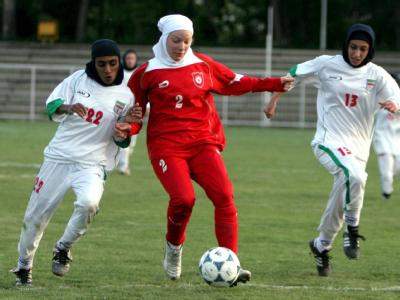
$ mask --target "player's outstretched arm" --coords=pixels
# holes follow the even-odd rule
[[[279,102],[280,96],[283,94],[280,92],[276,92],[274,93],[273,93],[269,102],[265,107],[264,110],[264,112],[267,118],[270,119],[274,117],[275,115],[277,104]]]
[[[285,77],[280,77],[282,86],[283,86],[283,90],[286,92],[291,90],[294,86],[294,83],[295,79],[293,77],[289,76],[283,76]],[[280,92],[279,94],[281,94]]]
[[[78,115],[82,118],[83,118],[86,116],[87,112],[87,108],[83,105],[80,103],[74,103],[76,104],[68,105],[64,105],[64,104],[58,107],[55,113],[58,114],[72,114],[76,113]]]

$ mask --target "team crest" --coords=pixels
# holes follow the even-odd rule
[[[124,110],[125,106],[126,105],[122,102],[117,100],[114,106],[113,110],[117,115],[121,115],[123,110]]]
[[[202,72],[193,72],[192,75],[194,83],[198,88],[202,88],[204,84],[204,77]]]
[[[368,90],[370,90],[374,88],[376,83],[376,80],[371,79],[367,79],[366,88]]]

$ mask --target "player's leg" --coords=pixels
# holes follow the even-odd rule
[[[45,160],[36,176],[35,183],[25,214],[22,228],[18,245],[18,250],[19,254],[18,265],[14,272],[17,276],[17,284],[28,284],[31,279],[31,275],[27,272],[22,270],[32,270],[34,256],[44,232],[53,214],[69,187],[69,181],[67,175],[69,171],[70,165],[51,162]]]
[[[377,156],[379,170],[382,195],[385,199],[389,199],[393,190],[393,179],[395,168],[395,158],[392,154],[386,153],[382,153]]]
[[[86,233],[88,226],[92,221],[99,208],[99,204],[104,188],[104,184],[105,172],[102,167],[84,167],[75,165],[72,175],[72,188],[76,196],[76,200],[74,203],[74,210],[62,237],[58,241],[55,246],[52,269],[55,275],[62,276],[69,271],[69,263],[72,259],[70,252],[72,245],[82,236]]]
[[[129,177],[130,173],[131,173],[129,163],[130,165],[130,156],[133,154],[137,139],[137,135],[135,135],[131,137],[131,141],[129,146],[126,148],[121,148],[118,155],[118,163],[117,168],[120,173],[124,175],[128,175]]]
[[[129,147],[125,148],[120,148],[119,150],[118,157],[118,161],[117,168],[118,172],[124,175],[130,175],[129,164]]]
[[[400,175],[400,155],[395,155],[394,158],[395,156],[394,165],[394,176],[398,179]]]
[[[215,231],[219,246],[225,247],[230,249],[236,253],[238,252],[238,225],[237,210],[234,202],[233,189],[232,184],[230,180],[222,157],[216,147],[206,146],[197,155],[190,160],[190,167],[193,179],[204,189],[207,195],[214,205]],[[239,281],[244,283],[250,280],[251,274],[248,270],[240,269],[238,278],[234,284],[235,286]]]
[[[320,228],[320,236],[315,243],[317,248],[325,243],[325,249],[328,250],[341,226],[343,221],[340,217],[342,214],[341,210],[343,210],[344,218],[346,225],[346,231],[344,235],[344,247],[345,253],[348,258],[358,258],[359,254],[359,248],[358,239],[363,237],[358,234],[358,228],[363,201],[367,176],[365,169],[365,163],[357,159],[351,153],[339,148],[330,148],[319,145],[315,151],[316,156],[320,162],[329,172],[335,176],[340,176],[340,180],[336,180],[329,199],[327,208],[321,221]],[[343,208],[339,207],[341,203]]]
[[[224,162],[220,153],[217,148],[208,146],[191,159],[190,164],[193,179],[204,189],[207,195],[214,205],[215,231],[219,246],[228,248],[237,253],[238,251],[238,229],[237,210],[234,202],[233,189],[232,184],[229,178]]]
[[[152,166],[157,176],[170,198],[167,213],[167,228],[165,254],[163,265],[168,276],[172,279],[179,279],[181,274],[181,266],[182,246],[185,240],[185,236],[186,228],[190,218],[195,201],[195,197],[193,185],[191,181],[189,168],[185,159],[173,157],[167,157],[165,158],[152,160]]]
[[[346,187],[345,184],[345,176],[341,169],[327,152],[323,150],[316,145],[313,150],[317,159],[320,163],[328,172],[334,176],[334,183],[330,193],[327,205],[321,219],[318,229],[319,233],[318,237],[311,240],[309,244],[311,251],[315,258],[316,266],[319,276],[327,276],[331,273],[331,268],[329,252],[332,247],[333,241],[340,229],[343,223],[343,205]]]

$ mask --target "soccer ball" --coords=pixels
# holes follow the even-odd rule
[[[199,268],[200,274],[206,283],[212,286],[217,287],[228,287],[232,285],[238,277],[240,269],[240,264],[239,260],[234,252],[227,248],[223,247],[217,247],[208,250],[203,254],[199,262]]]

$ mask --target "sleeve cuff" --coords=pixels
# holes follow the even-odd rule
[[[121,148],[125,148],[129,147],[131,140],[131,138],[129,137],[126,139],[121,141],[117,141],[114,139],[115,144],[119,147]]]
[[[52,116],[53,116],[56,111],[64,102],[64,100],[60,98],[59,98],[52,101],[47,104],[46,109],[48,116],[50,120],[53,120]]]
[[[134,135],[138,134],[140,131],[142,127],[142,124],[136,123],[132,123],[131,125],[131,129],[130,134],[131,136]]]

